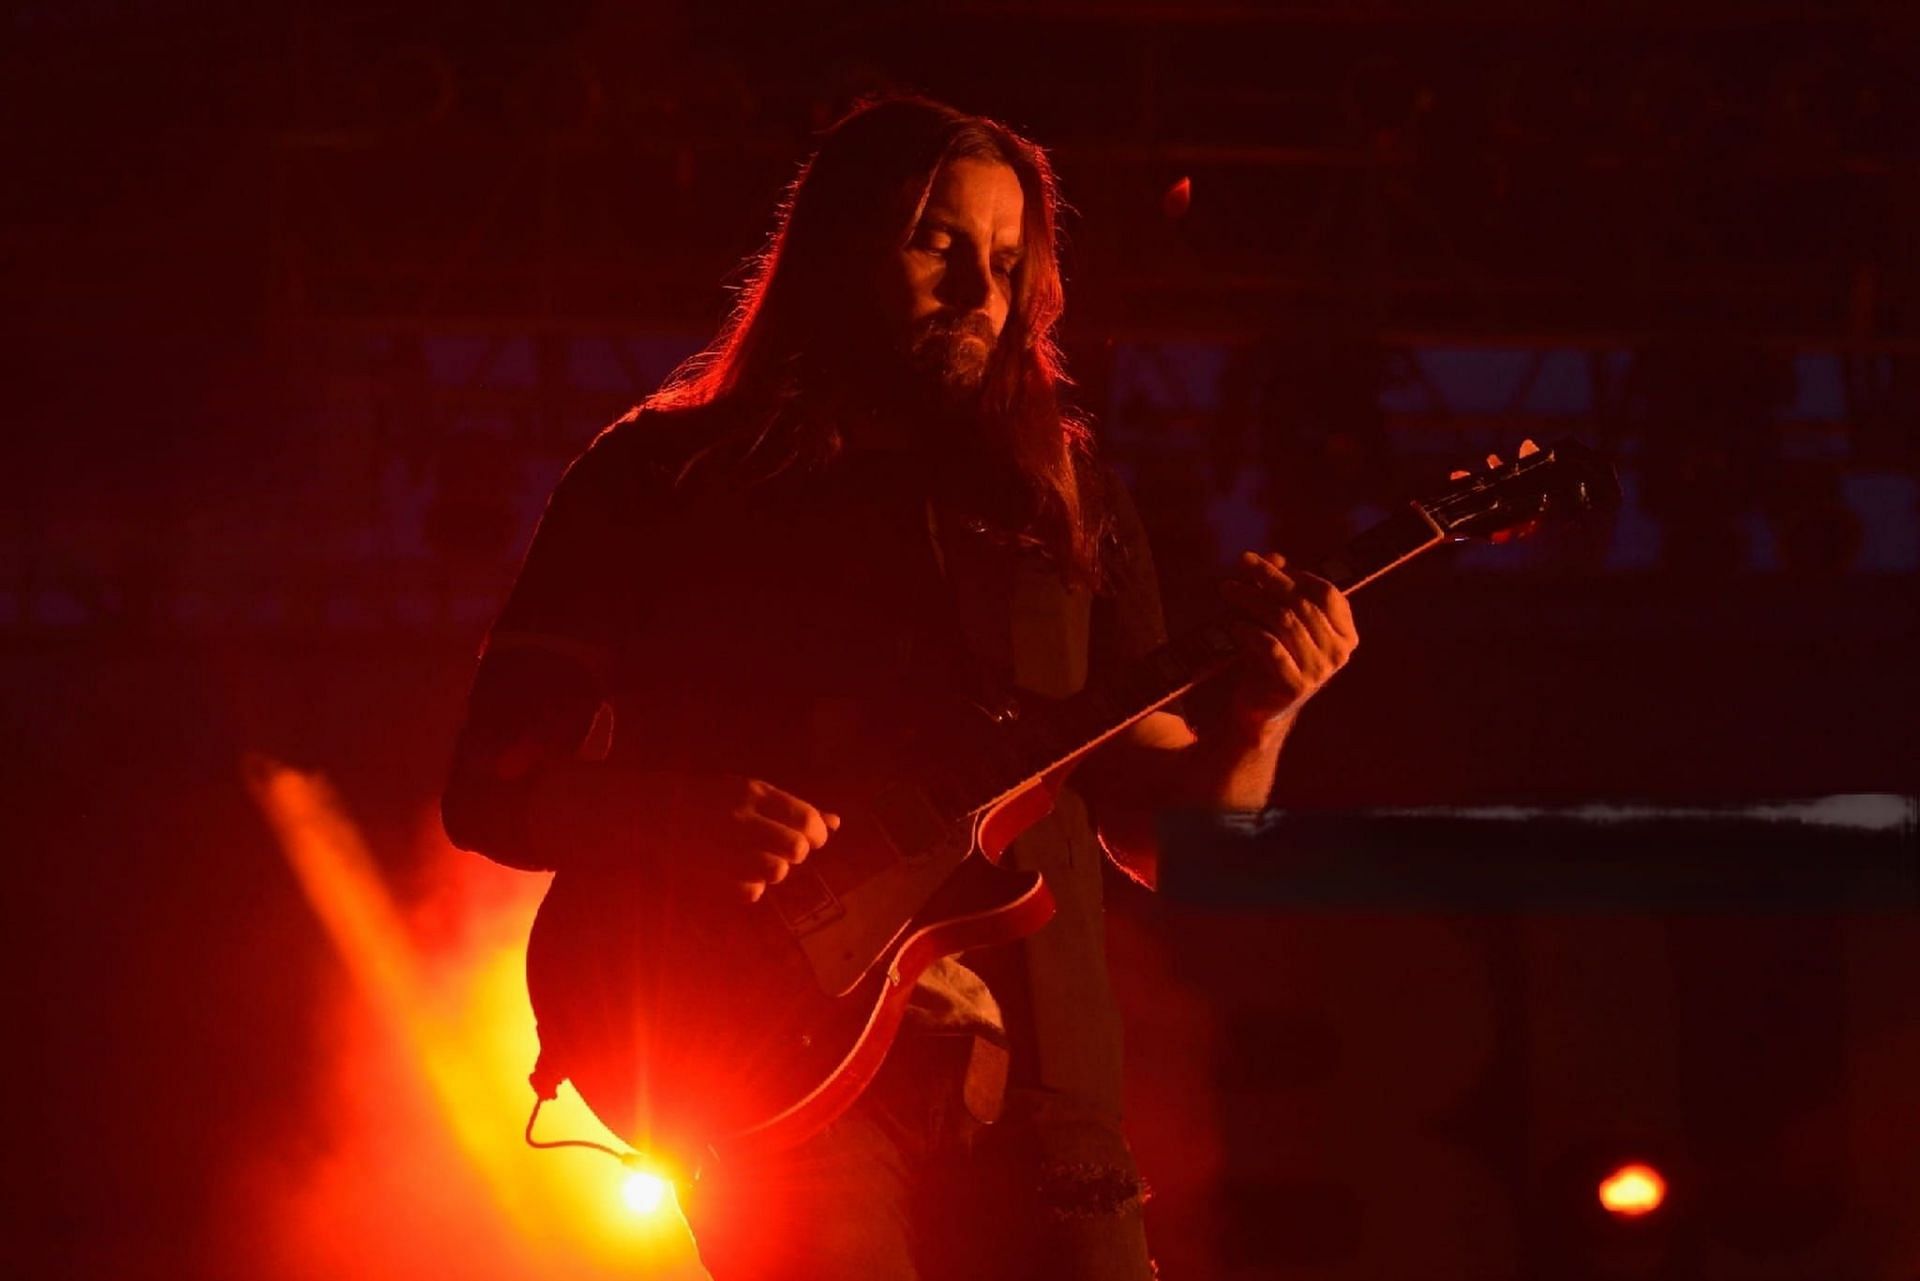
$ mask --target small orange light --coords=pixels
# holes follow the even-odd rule
[[[637,1215],[649,1215],[659,1210],[666,1200],[670,1189],[668,1182],[659,1176],[645,1171],[636,1171],[629,1174],[622,1185],[622,1199],[628,1209]]]
[[[1184,217],[1191,205],[1192,193],[1191,178],[1183,176],[1172,184],[1163,194],[1161,203],[1163,214],[1168,221],[1177,221]]]
[[[1641,1163],[1629,1163],[1617,1169],[1599,1183],[1598,1194],[1602,1206],[1610,1212],[1623,1217],[1639,1217],[1653,1212],[1663,1203],[1666,1192],[1666,1181],[1654,1167]]]

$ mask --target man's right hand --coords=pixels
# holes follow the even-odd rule
[[[643,809],[638,836],[657,851],[663,867],[700,885],[753,903],[828,840],[840,819],[765,781],[732,774],[662,772],[640,775]]]

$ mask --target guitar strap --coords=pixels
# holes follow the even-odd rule
[[[1085,682],[1092,596],[1084,587],[1072,587],[1037,557],[1014,557],[998,545],[998,536],[977,516],[948,517],[929,496],[926,509],[930,546],[947,588],[944,595],[952,614],[962,677],[974,700],[989,712],[1002,708],[1011,687],[1052,700],[1076,693]]]
[[[1081,799],[1069,788],[1060,793],[1055,811],[1017,838],[1006,856],[1009,866],[1044,874],[1058,906],[1053,921],[1028,938],[962,958],[987,982],[1001,1008],[1014,1054],[1009,1085],[1039,1098],[1089,1100],[1096,1112],[1119,1109],[1118,1027],[1105,973],[1100,852]],[[1075,694],[1087,677],[1093,593],[1068,584],[1039,557],[1010,554],[981,522],[949,519],[929,507],[930,531],[977,687],[996,693],[1012,687],[1047,699]],[[1040,1137],[1043,1148],[1081,1158],[1077,1124]]]

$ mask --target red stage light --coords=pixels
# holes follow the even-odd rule
[[[1192,186],[1190,177],[1182,177],[1172,184],[1162,196],[1162,212],[1169,221],[1177,221],[1185,216],[1191,204]]]
[[[1598,1196],[1603,1207],[1613,1214],[1623,1217],[1640,1217],[1657,1210],[1664,1201],[1666,1190],[1665,1180],[1656,1168],[1643,1163],[1629,1163],[1619,1167],[1599,1183]]]

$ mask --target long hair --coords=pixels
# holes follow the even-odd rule
[[[978,450],[1009,483],[1008,507],[995,514],[1017,540],[1044,550],[1070,578],[1096,584],[1107,515],[1094,469],[1091,434],[1083,420],[1063,406],[1060,393],[1068,381],[1054,333],[1064,302],[1059,264],[1057,183],[1044,151],[1003,125],[923,98],[897,96],[858,107],[829,130],[786,194],[767,248],[751,261],[732,312],[709,347],[683,364],[639,410],[714,409],[715,430],[682,473],[716,456],[735,477],[767,478],[797,464],[825,462],[842,449],[841,423],[873,374],[872,316],[859,314],[878,264],[911,237],[941,165],[962,157],[998,161],[1014,170],[1023,192],[1023,254],[1014,272],[1010,310],[980,393]]]

